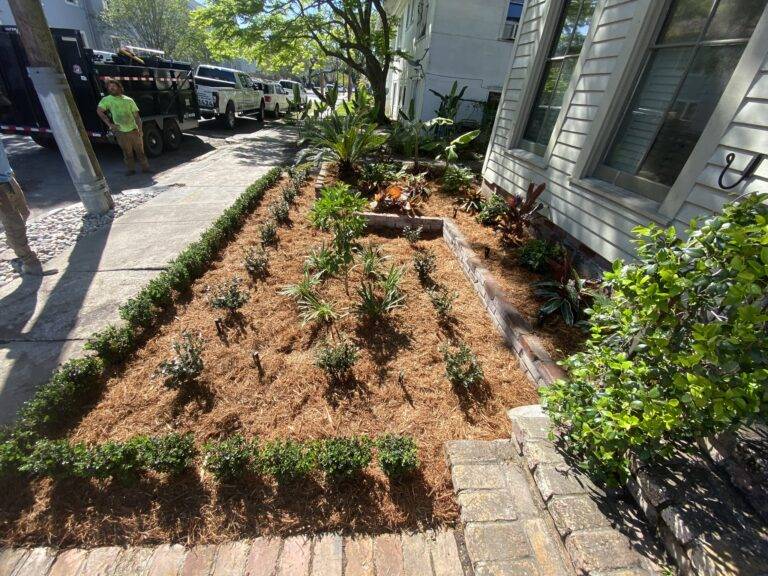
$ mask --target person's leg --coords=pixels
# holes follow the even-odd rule
[[[126,133],[118,132],[116,136],[117,137],[117,141],[122,151],[125,163],[129,174],[135,173],[134,149],[132,140],[130,137],[130,133]]]
[[[144,150],[143,139],[138,130],[133,133],[133,141],[134,151],[137,158],[144,172],[148,172],[150,168],[147,157]]]
[[[9,183],[0,183],[0,220],[5,230],[7,244],[22,261],[22,269],[23,273],[36,274],[42,273],[42,267],[39,260],[30,247],[28,241],[25,222],[28,209],[19,211],[17,207],[19,200],[15,192]]]

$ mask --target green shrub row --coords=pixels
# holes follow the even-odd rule
[[[275,440],[262,443],[247,440],[238,434],[219,441],[206,443],[202,450],[202,467],[220,482],[233,482],[251,473],[275,478],[279,483],[289,482],[306,476],[318,469],[335,481],[358,476],[372,461],[375,446],[380,467],[391,478],[401,478],[414,472],[419,466],[416,444],[411,437],[386,434],[374,441],[367,436],[331,438],[313,441]],[[177,475],[190,468],[198,454],[192,434],[173,433],[163,436],[138,436],[123,442],[111,441],[94,445],[59,440],[23,438],[19,436],[0,444],[0,477],[21,474],[33,477],[99,479],[113,479],[122,483],[135,482],[141,474],[151,471]]]
[[[13,429],[3,431],[1,439],[10,439],[11,445],[0,444],[0,460],[7,453],[14,454],[20,446],[28,450],[38,434],[43,433],[64,423],[86,405],[88,398],[100,387],[105,365],[119,363],[132,353],[139,341],[142,331],[151,326],[159,316],[173,302],[173,291],[183,291],[202,275],[227,241],[239,230],[245,218],[257,205],[264,195],[280,178],[282,168],[275,168],[253,184],[204,232],[199,240],[186,248],[159,276],[148,283],[140,293],[120,308],[120,315],[126,321],[122,327],[110,326],[91,336],[84,348],[95,352],[96,356],[74,359],[64,363],[20,410],[19,417]],[[302,181],[307,176],[303,173],[293,176],[295,181]]]

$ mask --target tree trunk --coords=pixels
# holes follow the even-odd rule
[[[379,124],[388,124],[389,120],[386,114],[386,98],[387,94],[386,89],[386,74],[380,75],[372,75],[368,77],[371,84],[374,100],[374,104],[376,111],[376,119]]]

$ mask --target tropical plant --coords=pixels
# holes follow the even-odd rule
[[[442,152],[437,156],[436,160],[445,160],[448,168],[459,159],[459,150],[473,141],[481,134],[481,130],[472,130],[474,131],[467,132],[455,138],[445,145]]]
[[[268,274],[269,268],[269,254],[261,247],[254,247],[246,248],[244,259],[244,266],[249,275],[255,278],[263,278]]]
[[[263,247],[277,245],[279,239],[278,236],[278,224],[274,219],[270,218],[263,223],[260,229],[259,233],[261,241]]]
[[[545,189],[545,184],[535,185],[530,182],[525,198],[513,195],[506,198],[506,209],[497,222],[497,227],[502,236],[502,241],[509,245],[518,245],[526,239],[528,229],[532,226],[535,217],[542,205],[538,200]]]
[[[351,191],[349,185],[342,183],[337,183],[322,189],[320,196],[315,202],[309,213],[309,219],[314,226],[322,230],[330,230],[334,222],[351,218],[358,212],[364,210],[367,202],[356,192]]]
[[[412,204],[417,204],[425,200],[429,197],[430,191],[427,185],[427,173],[425,172],[412,174],[410,173],[401,173],[402,190]]]
[[[174,341],[172,345],[175,356],[170,360],[163,361],[158,367],[156,373],[164,378],[165,385],[171,388],[176,388],[194,381],[202,372],[204,365],[202,354],[204,342],[200,336],[185,330],[182,334],[180,340]]]
[[[517,251],[519,263],[530,270],[536,272],[543,272],[552,260],[557,260],[562,258],[564,250],[560,244],[556,244],[542,239],[530,239]]]
[[[445,344],[441,349],[444,359],[446,371],[446,377],[454,386],[469,389],[483,380],[484,376],[482,368],[476,356],[468,346],[464,342],[459,342],[457,348],[453,348]]]
[[[320,469],[332,480],[339,480],[348,479],[360,474],[370,463],[372,459],[372,441],[366,436],[360,437],[350,437],[330,438],[321,442],[318,454],[318,461]]]
[[[435,111],[437,116],[455,121],[459,108],[460,103],[468,87],[467,85],[458,90],[458,81],[455,81],[447,94],[443,94],[431,89],[429,90],[440,99],[440,105]]]
[[[272,476],[281,484],[289,483],[305,477],[311,473],[317,466],[316,448],[314,443],[307,444],[288,439],[289,440],[275,440],[265,443],[255,451],[254,468],[260,474]]]
[[[413,266],[420,280],[424,284],[432,284],[432,275],[436,269],[436,257],[433,251],[426,249],[415,252],[413,259]]]
[[[494,192],[491,196],[481,202],[479,211],[476,216],[476,220],[483,225],[492,226],[496,225],[507,210],[507,205],[505,199],[499,194]]]
[[[206,443],[203,448],[203,467],[212,474],[215,479],[222,482],[230,482],[239,480],[247,473],[251,465],[253,454],[252,446],[239,433],[220,441]]]
[[[456,165],[448,165],[442,178],[442,187],[445,192],[452,194],[456,194],[464,192],[471,188],[474,183],[474,173],[468,168]]]
[[[469,188],[464,194],[461,200],[460,208],[464,211],[470,213],[475,213],[481,210],[484,197],[481,191],[477,188]]]
[[[382,255],[381,250],[378,246],[371,243],[360,251],[360,256],[363,274],[366,278],[373,279],[381,278],[381,269],[387,257]]]
[[[386,434],[376,440],[377,453],[377,458],[382,471],[391,479],[395,480],[408,476],[417,470],[420,464],[418,456],[418,452],[416,444],[412,437],[392,434]]]
[[[539,311],[539,324],[543,324],[546,319],[555,313],[559,313],[567,325],[571,326],[580,322],[587,308],[592,302],[592,293],[588,290],[589,284],[585,279],[580,278],[573,265],[573,254],[566,250],[560,261],[549,261],[553,270],[554,280],[544,281],[534,283],[535,295],[545,300]]]
[[[356,309],[358,315],[369,321],[377,321],[404,305],[405,297],[400,288],[400,283],[404,274],[404,269],[392,265],[385,276],[376,282],[363,282],[358,289],[359,302]]]
[[[324,242],[320,247],[313,249],[305,261],[304,266],[306,272],[314,274],[317,278],[325,278],[333,276],[339,272],[340,264],[339,259],[335,251],[327,246]]]
[[[230,280],[214,287],[209,298],[209,303],[213,309],[222,309],[227,310],[231,314],[243,307],[250,299],[248,292],[241,289],[242,280],[236,276]]]
[[[360,168],[358,180],[358,187],[367,194],[375,194],[397,179],[399,170],[396,164],[377,162],[372,163],[366,163]]]
[[[352,342],[343,336],[339,342],[326,342],[317,350],[315,365],[326,373],[331,381],[335,383],[343,382],[347,380],[354,365],[359,360],[359,348]]]
[[[415,169],[418,173],[420,166],[420,157],[421,153],[424,149],[424,139],[428,137],[429,132],[438,126],[445,126],[454,124],[451,119],[441,117],[437,117],[428,121],[423,121],[418,118],[415,112],[415,102],[411,100],[408,111],[401,109],[399,112],[399,118],[393,129],[393,137],[405,153],[414,160]]]
[[[768,326],[768,195],[749,194],[702,222],[693,221],[683,237],[673,227],[666,230],[653,226],[636,228],[636,260],[630,263],[615,262],[611,271],[604,273],[604,289],[609,297],[597,298],[589,313],[591,335],[585,351],[572,356],[563,363],[569,375],[543,391],[546,408],[574,457],[594,475],[622,485],[628,474],[631,455],[643,461],[655,461],[681,447],[697,448],[694,440],[713,436],[763,418],[768,410],[768,355],[765,336]]]

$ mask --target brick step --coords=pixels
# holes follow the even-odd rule
[[[417,533],[388,534],[373,536],[343,536],[336,534],[322,534],[311,536],[294,536],[286,538],[259,538],[217,545],[202,545],[188,549],[176,543],[151,547],[109,547],[61,550],[46,547],[0,549],[0,576],[311,576],[470,576],[462,564],[463,536],[452,529]]]
[[[519,407],[509,411],[513,438],[518,449],[523,467],[531,474],[536,495],[551,517],[559,536],[567,551],[573,567],[578,574],[598,575],[613,574],[630,576],[660,573],[666,560],[663,548],[656,537],[643,522],[640,511],[619,491],[612,492],[601,489],[566,461],[566,457],[550,439],[551,421],[539,405]]]

